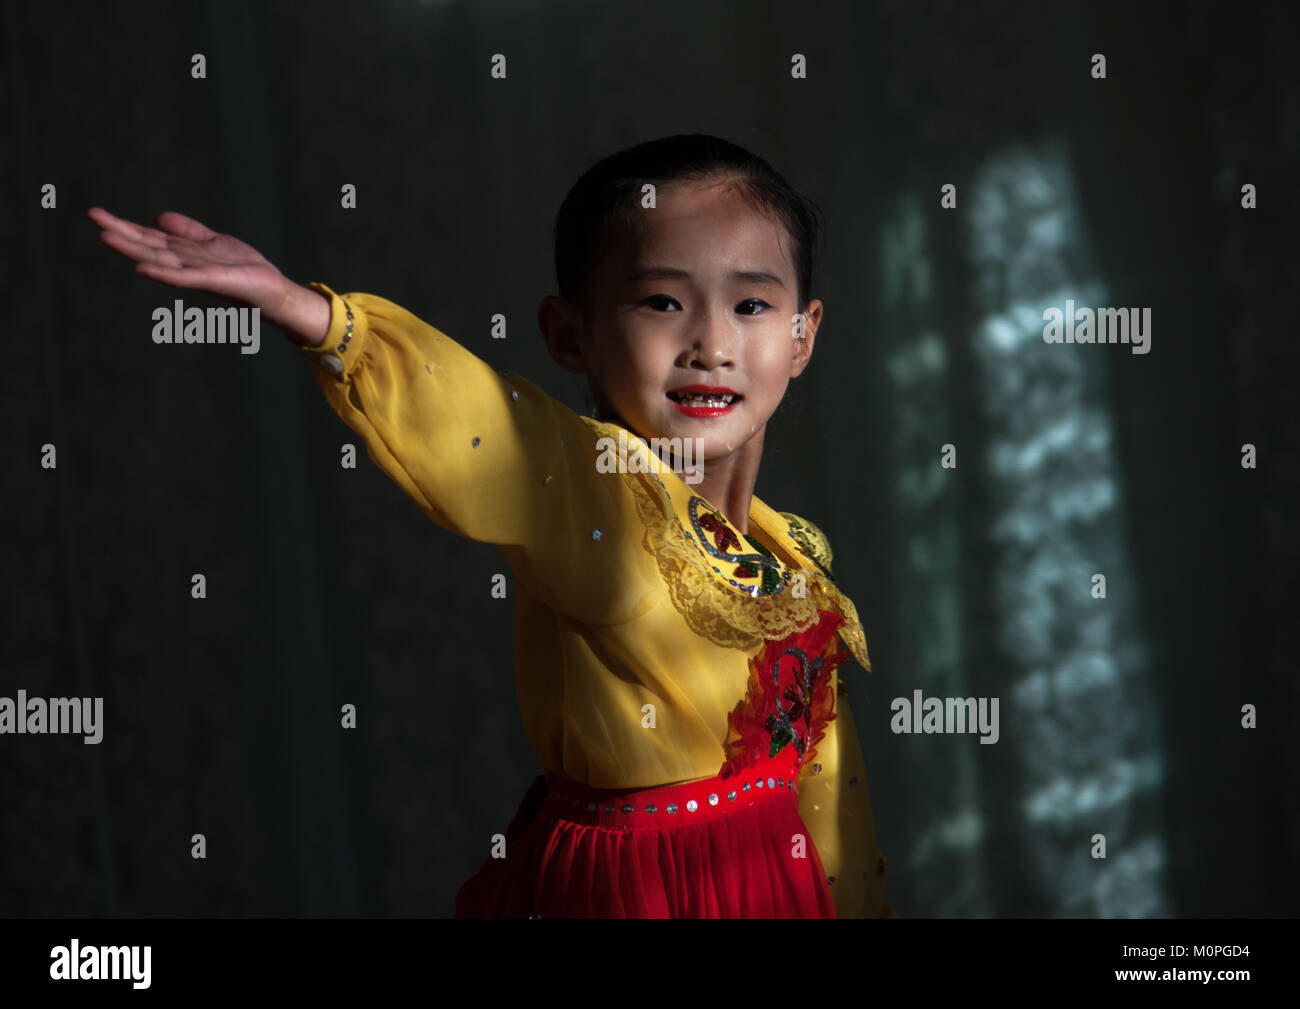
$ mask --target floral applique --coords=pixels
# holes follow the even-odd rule
[[[710,567],[725,578],[731,586],[755,598],[761,595],[771,596],[783,591],[792,574],[789,568],[784,569],[773,552],[751,536],[745,534],[745,539],[755,552],[745,554],[739,553],[741,547],[740,540],[718,512],[702,498],[693,495],[688,502],[688,516],[695,537],[686,532],[687,537],[696,541],[707,555],[722,562],[738,565],[732,570],[733,579],[729,577],[719,568],[710,562]],[[761,571],[760,585],[747,585],[737,582],[733,578],[754,578]],[[708,538],[710,532],[715,540],[711,543]]]
[[[771,565],[764,566],[762,570],[762,591],[766,594],[772,594],[778,591],[780,579],[777,566],[778,563],[774,553],[753,537],[746,534],[745,538],[753,548],[773,562]],[[737,569],[737,577],[754,577],[755,572],[746,564]],[[742,569],[747,573],[743,575],[738,574]]]
[[[738,552],[740,544],[734,532],[720,521],[713,513],[706,513],[698,518],[700,526],[714,535],[714,541],[718,551],[729,551],[733,546]]]
[[[720,776],[728,777],[762,759],[774,757],[788,746],[793,747],[797,768],[810,758],[835,713],[834,670],[852,656],[843,648],[837,632],[844,621],[840,615],[823,610],[816,625],[776,641],[767,641],[757,656],[750,660],[750,678],[746,698],[730,713],[726,757]]]

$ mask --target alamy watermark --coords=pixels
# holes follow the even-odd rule
[[[74,937],[67,946],[51,947],[50,979],[55,980],[131,980],[133,989],[148,989],[151,983],[151,946],[110,946],[82,945]]]
[[[0,697],[0,734],[85,734],[84,744],[97,744],[102,741],[103,715],[103,698],[56,698],[28,697],[25,690],[19,689],[16,698]]]
[[[1140,309],[1104,307],[1095,310],[1085,307],[1076,310],[1074,301],[1067,298],[1064,311],[1054,306],[1044,310],[1043,317],[1046,324],[1043,330],[1043,342],[1051,344],[1068,343],[1091,344],[1131,344],[1131,353],[1144,355],[1150,352],[1151,326],[1151,308],[1145,307]]]
[[[895,733],[956,734],[979,732],[981,744],[993,744],[999,740],[999,698],[924,697],[921,689],[915,689],[912,698],[898,697],[891,702],[891,730]]]
[[[156,323],[152,335],[154,344],[240,344],[242,354],[256,354],[260,348],[260,308],[210,307],[205,310],[197,307],[185,308],[181,299],[175,299],[173,307],[156,307],[151,316]]]
[[[605,435],[597,440],[596,446],[600,453],[596,463],[597,471],[601,473],[657,473],[667,469],[680,474],[685,483],[696,484],[702,481],[703,438],[668,438],[652,437],[649,441],[649,458],[631,447],[625,430],[620,429],[617,441]],[[643,439],[638,438],[638,443],[645,444]]]

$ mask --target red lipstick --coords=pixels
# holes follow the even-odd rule
[[[666,395],[678,410],[689,417],[706,418],[728,414],[743,397],[730,388],[693,384],[670,390]]]

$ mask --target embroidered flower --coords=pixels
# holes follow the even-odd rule
[[[730,714],[726,753],[728,758],[720,773],[725,779],[763,758],[774,757],[788,746],[793,747],[797,769],[815,753],[815,744],[823,737],[826,726],[835,718],[835,693],[831,686],[836,668],[851,657],[836,633],[845,620],[837,614],[822,609],[818,622],[805,630],[775,641],[769,639],[750,663],[751,673],[746,697]]]
[[[699,520],[702,528],[713,533],[717,549],[724,552],[740,549],[740,544],[734,532],[713,514],[705,513]]]

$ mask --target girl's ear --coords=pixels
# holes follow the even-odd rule
[[[552,358],[569,372],[583,375],[587,370],[581,342],[583,322],[578,307],[568,300],[555,296],[545,296],[540,303],[538,311],[538,324]]]
[[[792,325],[792,338],[795,345],[792,350],[791,369],[791,378],[798,377],[806,368],[811,358],[815,339],[823,314],[823,303],[816,299],[811,299],[803,315],[801,331],[803,335],[797,335],[801,329]]]

